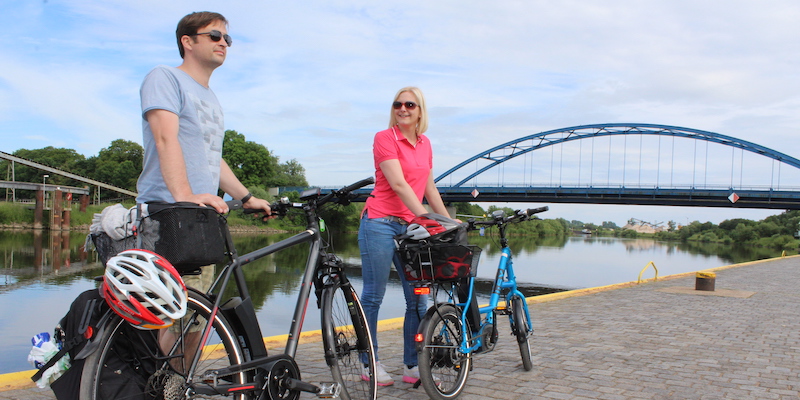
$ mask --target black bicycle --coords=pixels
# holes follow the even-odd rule
[[[91,345],[98,348],[86,358],[80,388],[81,399],[185,399],[233,396],[237,399],[297,400],[301,392],[311,392],[322,398],[365,399],[374,400],[377,392],[374,351],[366,319],[357,294],[346,276],[341,259],[327,251],[327,243],[321,235],[325,225],[316,213],[326,203],[347,204],[355,198],[352,191],[373,183],[373,179],[369,178],[324,195],[317,188],[301,193],[301,203],[290,203],[286,200],[271,205],[274,215],[285,215],[289,209],[303,210],[307,223],[306,230],[281,241],[238,257],[229,233],[226,238],[231,260],[221,271],[211,289],[205,293],[189,288],[187,315],[169,328],[157,331],[138,330],[114,314]],[[308,243],[310,248],[284,354],[268,355],[245,280],[243,266],[255,260],[301,243]],[[333,382],[315,384],[303,381],[295,357],[308,302],[313,288],[318,299],[317,304],[321,311],[324,356],[333,376]],[[232,283],[236,288],[234,296],[225,295]],[[122,382],[116,377],[123,375],[133,377]],[[232,210],[237,206],[230,201]]]

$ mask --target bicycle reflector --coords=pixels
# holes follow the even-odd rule
[[[424,341],[424,335],[421,333],[417,333],[414,337],[415,342],[416,342],[420,343]]]
[[[414,287],[414,289],[413,290],[415,295],[429,295],[430,293],[430,287],[426,286],[421,286],[423,287]]]

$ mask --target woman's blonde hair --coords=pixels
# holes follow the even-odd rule
[[[417,125],[416,133],[419,135],[423,134],[427,131],[428,123],[428,117],[423,94],[419,88],[411,86],[405,87],[399,90],[395,96],[393,102],[397,101],[400,95],[405,92],[411,92],[416,98],[420,112],[420,116]],[[390,106],[390,114],[389,129],[397,124],[397,120],[392,106]]]

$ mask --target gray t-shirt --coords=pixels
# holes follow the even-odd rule
[[[178,138],[183,152],[189,183],[194,194],[209,193],[216,195],[219,188],[221,152],[224,135],[224,118],[222,109],[212,89],[204,87],[179,68],[160,65],[153,69],[146,77],[140,90],[142,108],[144,155],[143,170],[138,180],[137,187],[138,192],[137,203],[152,201],[175,202],[165,183],[161,172],[159,159],[152,131],[144,115],[150,110],[160,109],[172,112],[179,116],[179,133]]]

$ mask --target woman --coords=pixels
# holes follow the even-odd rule
[[[424,196],[433,212],[446,216],[450,216],[434,183],[432,172],[432,152],[429,140],[424,134],[429,123],[422,92],[417,87],[407,87],[400,90],[395,96],[390,115],[389,129],[376,133],[373,148],[376,183],[363,211],[358,238],[362,261],[363,289],[361,300],[372,335],[375,348],[376,359],[378,358],[377,327],[379,309],[384,297],[392,263],[398,271],[402,271],[402,266],[395,252],[394,236],[405,232],[407,225],[414,217],[428,212],[421,202]],[[413,295],[413,290],[403,273],[399,273],[406,301],[406,308],[403,332],[404,342],[404,382],[414,383],[420,380],[414,338],[421,318],[427,310],[426,296]],[[393,384],[394,380],[385,370],[382,364],[378,362],[375,375],[378,385],[385,386]],[[361,378],[368,380],[368,371]]]

